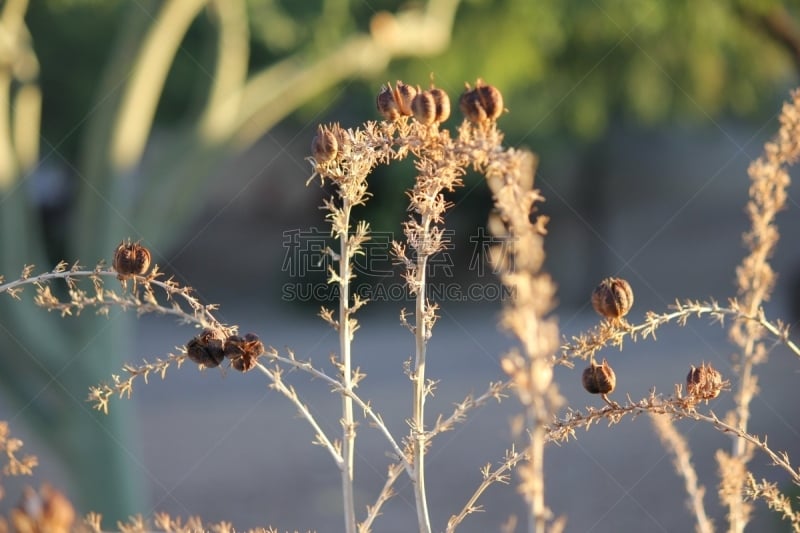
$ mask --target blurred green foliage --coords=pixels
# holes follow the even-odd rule
[[[756,15],[780,10],[795,27],[800,4],[773,0],[677,0],[666,2],[659,0],[469,0],[460,5],[449,51],[435,58],[397,60],[388,76],[372,79],[357,89],[362,95],[372,94],[385,77],[427,81],[433,72],[437,83],[457,95],[463,82],[480,76],[502,89],[513,112],[504,125],[510,137],[560,135],[589,141],[602,135],[612,120],[632,120],[650,126],[666,120],[687,119],[703,121],[727,113],[745,117],[768,110],[796,77],[794,61],[786,48],[752,19]],[[67,153],[73,153],[78,135],[69,135],[91,109],[97,83],[119,25],[124,23],[126,2],[95,0],[49,0],[32,3],[28,19],[42,67],[45,114],[43,133],[46,139],[64,140]],[[300,50],[311,57],[355,31],[367,31],[370,18],[379,10],[396,10],[400,2],[252,0],[248,1],[252,41],[251,70],[261,68]],[[202,15],[194,22],[175,61],[159,107],[158,124],[174,124],[204,100],[213,58],[213,25]],[[311,110],[330,105],[333,90],[314,100]],[[370,99],[362,100],[365,108],[373,106]]]

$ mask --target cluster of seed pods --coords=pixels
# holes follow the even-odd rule
[[[624,317],[630,310],[633,304],[634,298],[632,289],[629,283],[624,279],[611,277],[602,280],[592,293],[591,302],[596,312],[606,320],[617,323],[622,323]],[[695,400],[709,400],[717,397],[726,385],[720,373],[709,364],[703,363],[699,368],[692,365],[686,379],[686,389],[689,397]],[[599,365],[593,359],[582,375],[582,384],[588,393],[605,395],[613,392],[616,386],[616,375],[605,358]]]

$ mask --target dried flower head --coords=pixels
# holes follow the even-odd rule
[[[231,366],[235,369],[241,372],[246,372],[252,369],[255,365],[257,358],[265,352],[264,345],[257,335],[249,333],[242,337],[235,335],[229,336],[225,342],[224,352],[224,356],[231,360]]]
[[[449,118],[451,109],[450,108],[450,101],[449,97],[445,91],[439,88],[431,88],[428,92],[432,95],[435,103],[435,118],[436,122],[441,123],[445,121]]]
[[[504,110],[502,93],[492,85],[486,85],[479,79],[476,83],[476,88],[471,88],[467,83],[465,91],[461,96],[458,103],[462,113],[469,121],[479,124],[496,121]]]
[[[628,313],[633,305],[634,299],[633,293],[630,285],[626,280],[619,278],[612,278],[610,277],[603,280],[594,290],[591,298],[593,307],[597,313],[606,318],[611,319],[619,319]]]
[[[401,114],[408,116],[412,116],[413,112],[411,104],[417,93],[417,89],[410,85],[406,84],[399,80],[398,80],[393,91],[395,101]]]
[[[71,531],[75,518],[75,511],[68,499],[59,491],[48,484],[43,484],[38,494],[32,487],[26,487],[20,502],[10,513],[10,520],[14,530],[22,532],[36,532],[65,533]]]
[[[381,90],[378,95],[376,102],[378,110],[384,119],[391,121],[397,120],[401,116],[410,116],[414,113],[412,105],[414,99],[419,90],[414,87],[406,84],[399,80],[393,88],[388,82]]]
[[[419,122],[426,125],[432,124],[436,118],[436,103],[432,94],[428,91],[418,91],[412,101],[411,106],[414,118]]]
[[[151,262],[151,254],[149,250],[137,242],[133,243],[129,240],[120,243],[115,251],[112,264],[114,270],[118,273],[117,277],[121,280],[128,279],[135,275],[143,275],[149,270]]]
[[[709,364],[702,363],[699,368],[692,365],[686,379],[688,394],[698,400],[709,400],[717,397],[723,389],[727,386],[727,382],[723,380],[721,374]]]
[[[311,148],[314,159],[319,163],[325,163],[335,158],[338,151],[338,142],[334,134],[329,130],[324,128],[320,125],[318,128],[317,133],[313,139]]]
[[[378,111],[385,120],[394,121],[398,119],[401,115],[399,108],[396,101],[391,86],[386,85],[382,87],[377,97],[376,103]]]
[[[194,362],[210,368],[216,367],[221,363],[224,358],[224,335],[219,331],[206,328],[200,334],[189,341],[186,346],[187,357]]]
[[[592,394],[607,394],[614,391],[616,383],[616,377],[614,372],[605,358],[600,365],[591,360],[590,366],[585,369],[582,375],[582,383],[585,390]]]

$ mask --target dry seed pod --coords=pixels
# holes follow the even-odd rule
[[[264,353],[264,345],[255,334],[249,333],[243,338],[235,335],[229,336],[225,343],[224,355],[231,360],[231,366],[236,370],[242,372],[246,372],[252,369],[255,365],[257,358]]]
[[[399,108],[395,99],[393,91],[390,86],[383,86],[377,98],[376,103],[378,111],[385,120],[394,121],[398,119],[401,115]]]
[[[626,280],[619,278],[606,278],[594,289],[591,299],[593,307],[597,313],[606,318],[611,319],[619,319],[628,313],[633,305],[634,299],[633,293],[629,284]]]
[[[120,243],[115,251],[112,264],[113,268],[118,274],[118,279],[127,279],[135,275],[143,275],[149,270],[151,262],[151,254],[149,250],[138,243],[133,243],[129,240]]]
[[[477,92],[480,103],[485,112],[488,119],[494,121],[501,115],[504,109],[503,104],[503,98],[501,92],[493,86],[489,85],[482,85],[480,81],[475,90]]]
[[[326,163],[336,157],[338,150],[338,143],[335,136],[331,131],[326,129],[319,125],[317,132],[312,141],[311,150],[314,158],[318,164]]]
[[[614,391],[616,383],[616,377],[614,372],[608,363],[606,359],[603,359],[602,364],[598,365],[592,360],[590,366],[585,369],[582,375],[582,383],[585,390],[592,394],[607,394]]]
[[[486,85],[479,79],[474,90],[467,83],[465,92],[461,96],[459,100],[459,106],[466,119],[472,122],[478,124],[494,121],[501,115],[504,109],[502,95],[498,89],[490,85]]]
[[[459,108],[466,119],[474,123],[481,123],[486,121],[487,117],[486,113],[481,104],[478,94],[467,86],[467,90],[463,93],[461,95],[459,99]]]
[[[450,115],[450,98],[444,90],[437,88],[432,88],[429,92],[433,97],[435,104],[435,122],[441,123],[447,120]]]
[[[402,115],[411,116],[413,113],[411,105],[413,100],[417,93],[417,89],[398,80],[393,91],[394,98],[399,110]]]
[[[687,391],[690,396],[700,400],[709,400],[717,397],[726,384],[723,380],[721,374],[709,364],[702,363],[701,367],[697,368],[692,365],[686,379],[687,383]]]
[[[188,358],[197,364],[201,364],[206,367],[212,368],[218,366],[224,358],[224,337],[221,332],[206,328],[200,334],[189,341],[186,346],[186,351]]]
[[[433,95],[428,91],[421,91],[416,94],[411,103],[412,112],[415,119],[422,124],[429,125],[433,123],[436,119],[436,102]]]

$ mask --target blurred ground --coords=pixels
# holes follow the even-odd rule
[[[262,375],[214,371],[199,372],[188,366],[135,389],[134,399],[140,410],[141,443],[130,443],[131,456],[148,478],[153,509],[184,515],[199,514],[209,521],[231,520],[237,529],[270,524],[282,529],[341,531],[339,475],[324,449],[311,445],[313,434],[287,401],[269,389]],[[604,276],[619,273],[630,280],[637,298],[629,320],[639,322],[647,309],[661,311],[676,298],[725,298],[733,293],[734,266],[744,254],[739,241],[745,228],[746,164],[760,149],[760,143],[740,143],[741,150],[722,150],[714,143],[698,149],[690,140],[681,140],[658,158],[653,147],[629,145],[630,161],[608,186],[625,194],[611,195],[610,217],[599,227],[589,225],[574,208],[563,182],[544,172],[538,182],[549,199],[544,210],[554,218],[548,244],[551,255],[549,266],[564,295],[558,313],[563,335],[572,336],[597,322],[580,293]],[[644,416],[610,429],[600,424],[564,446],[549,446],[546,452],[547,501],[555,515],[567,515],[569,532],[690,531],[693,526],[682,484]],[[283,307],[269,288],[286,281],[275,264],[284,254],[282,234],[273,224],[242,223],[242,209],[230,209],[230,215],[200,221],[194,232],[203,239],[188,240],[172,267],[191,281],[205,300],[222,303],[221,318],[258,334],[276,348],[291,347],[300,358],[309,358],[329,371],[328,354],[336,349],[336,334],[314,315],[315,307]],[[489,380],[502,379],[498,357],[513,342],[496,328],[497,306],[444,303],[430,346],[429,377],[441,381],[427,408],[431,421],[469,393],[481,394]],[[435,441],[427,464],[433,529],[442,531],[450,515],[457,512],[480,481],[479,467],[499,461],[510,444],[510,419],[521,411],[518,403],[511,398],[475,411],[467,422]],[[653,387],[667,395],[685,376],[691,363],[711,362],[728,377],[732,372],[725,329],[698,318],[684,328],[664,327],[656,341],[628,344],[625,352],[604,351],[618,376],[617,399],[642,397]],[[358,389],[362,397],[371,401],[397,436],[405,434],[411,384],[402,373],[403,362],[413,354],[413,338],[397,321],[398,306],[367,306],[359,315],[362,325],[355,338],[354,358],[367,377]],[[770,445],[800,459],[800,432],[796,386],[800,362],[785,349],[776,346],[767,365],[759,368],[761,394],[753,403],[752,433],[769,435]],[[389,451],[378,433],[363,421],[358,434],[357,503],[360,517],[382,487]],[[678,423],[689,439],[711,513],[721,525],[724,512],[717,504],[714,450],[729,447],[729,439],[701,423]],[[795,200],[779,220],[785,238],[773,261],[781,277],[767,316],[785,317],[795,296],[791,290],[800,255],[792,240],[800,219]],[[508,486],[494,486],[481,501],[487,512],[469,516],[460,532],[497,531],[510,515],[525,512],[514,481]],[[193,330],[156,317],[139,319],[133,360],[161,355],[190,338]],[[288,377],[329,432],[338,433],[338,398],[322,384],[295,372]],[[413,498],[407,481],[401,477],[398,496],[389,501],[375,526],[375,532],[402,533],[414,530]],[[557,368],[555,378],[572,408],[602,404],[580,388],[579,369]],[[759,502],[752,531],[786,530]],[[786,478],[757,454],[753,464],[756,474],[788,486]],[[40,446],[28,439],[31,451],[42,454],[41,478],[60,478]],[[731,407],[730,393],[709,405],[720,416]],[[680,162],[669,169],[640,163],[650,157]],[[292,180],[272,173],[290,188],[305,180],[293,163]],[[312,186],[303,205],[318,205],[321,192]],[[589,254],[593,238],[607,251],[601,260]],[[235,202],[254,202],[259,196],[254,189]],[[248,243],[256,253],[247,256],[235,253]],[[210,248],[226,261],[206,259]]]

